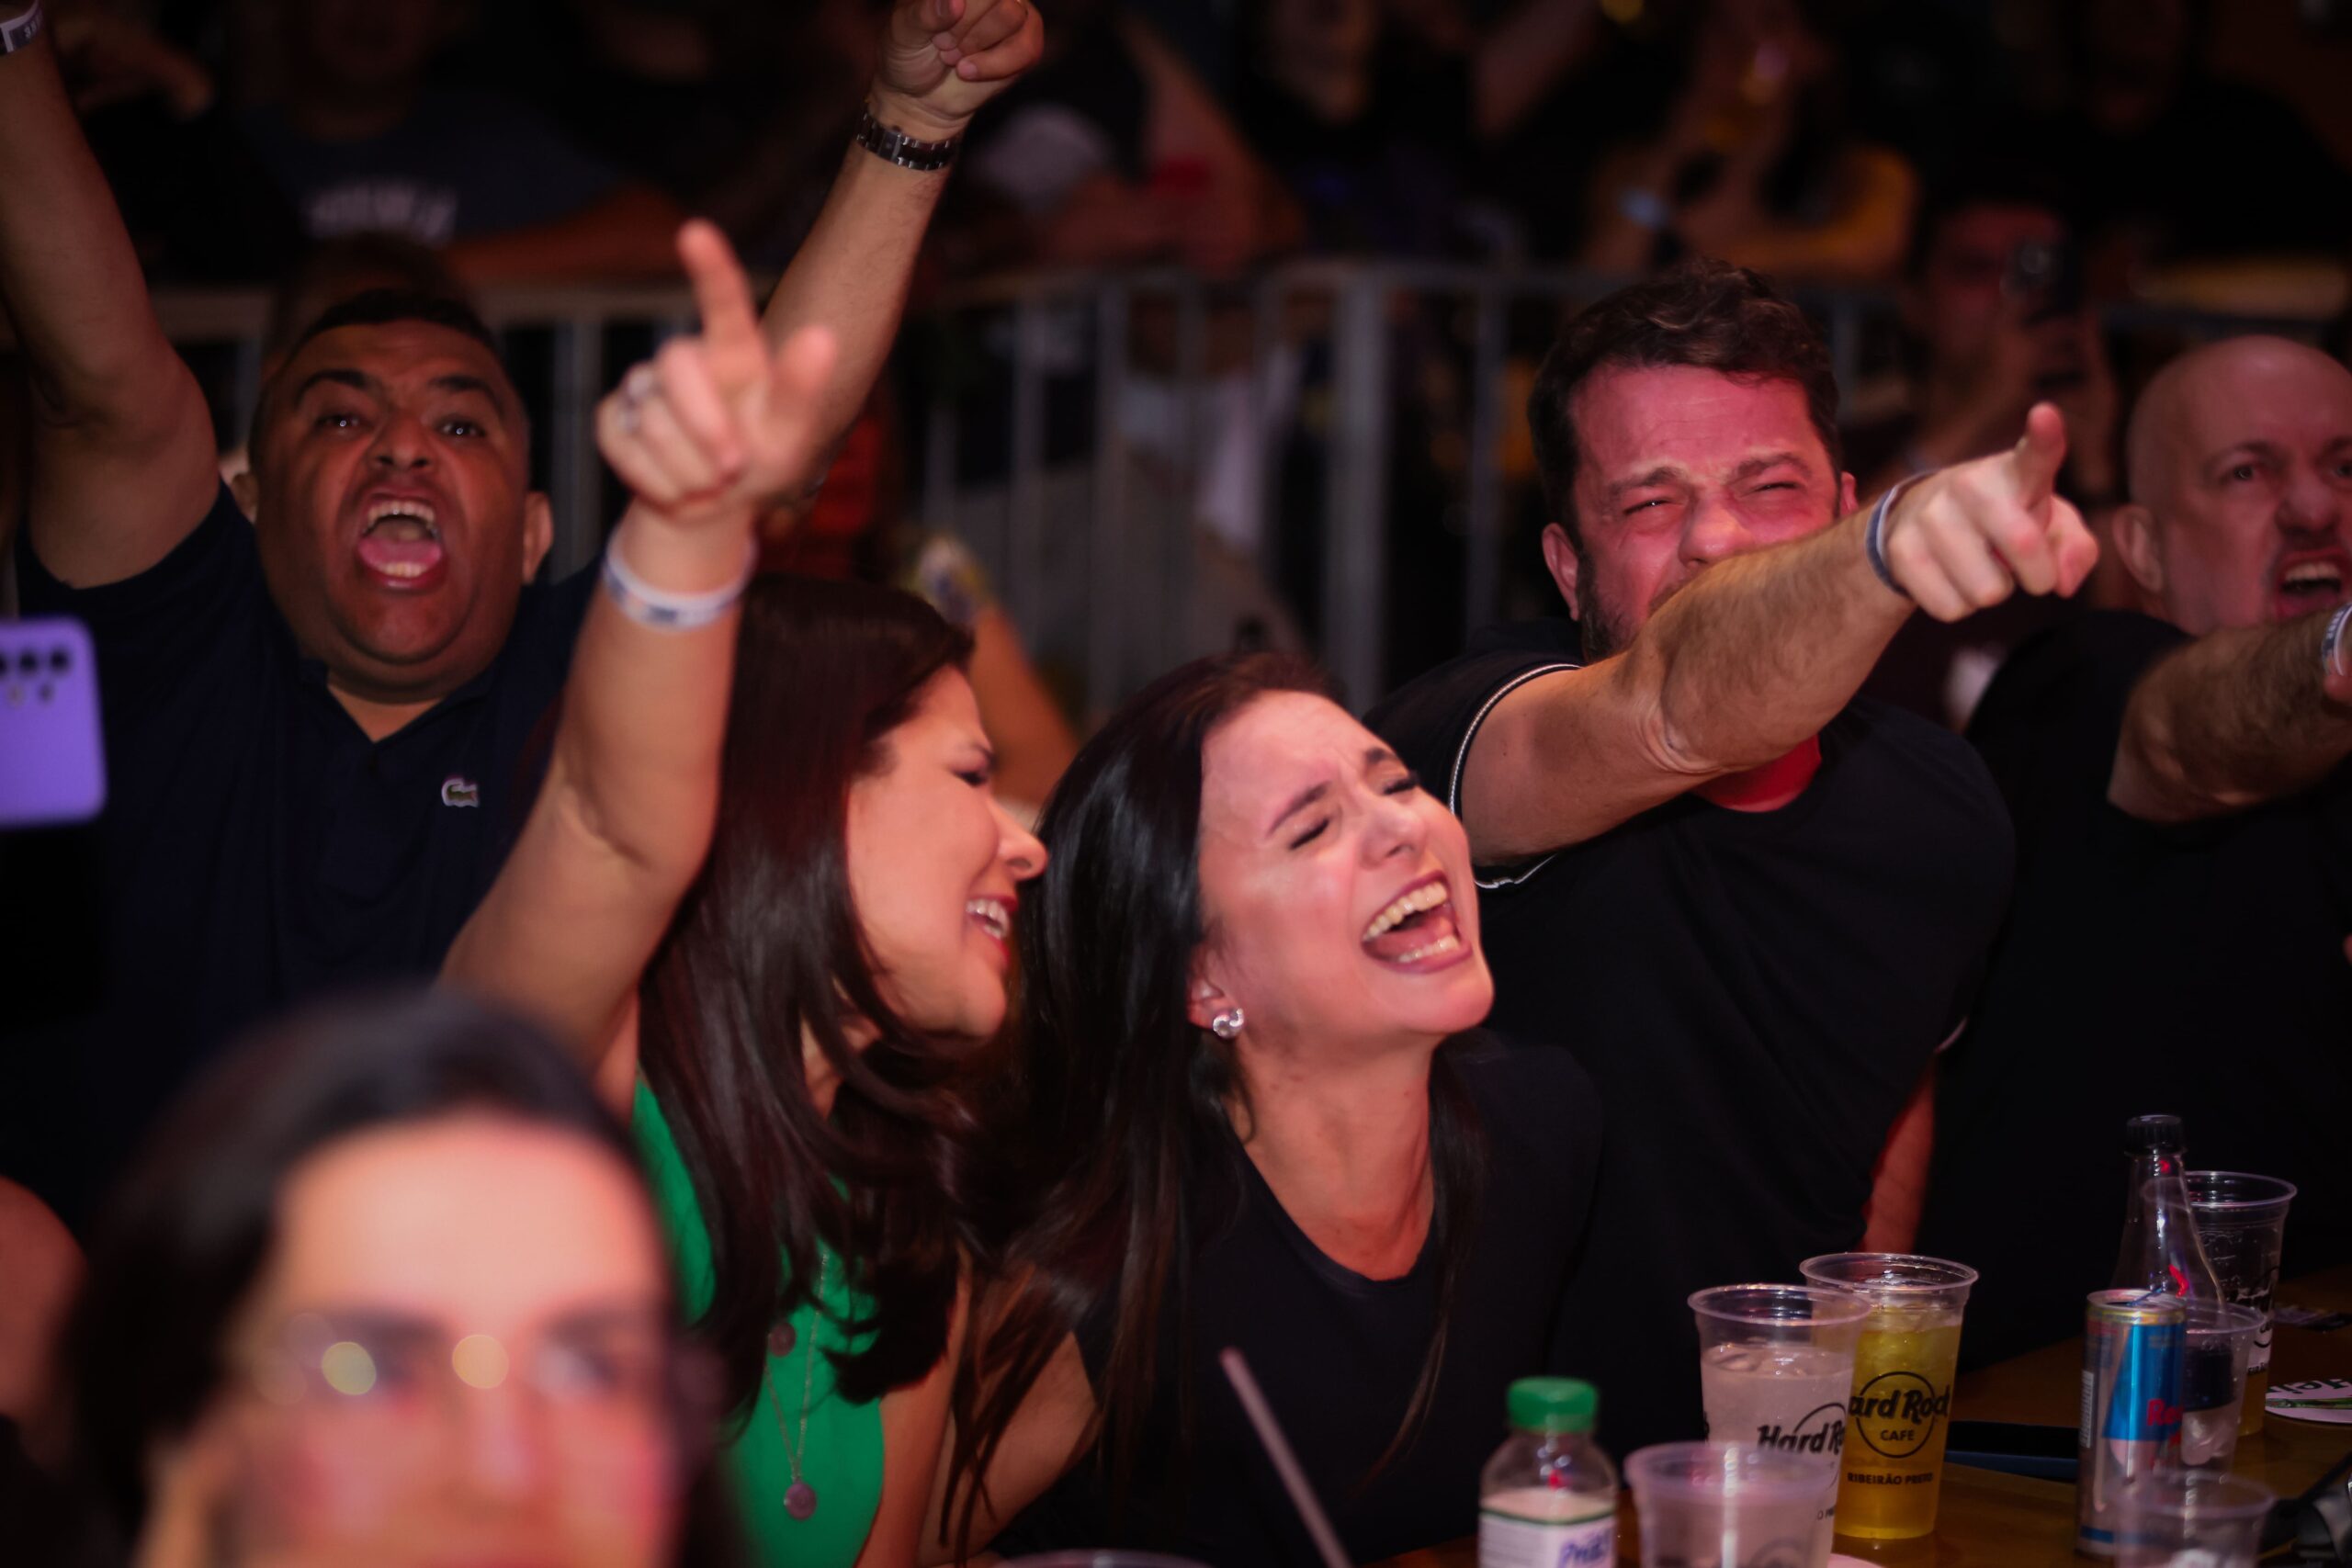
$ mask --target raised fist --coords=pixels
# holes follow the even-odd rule
[[[888,23],[873,90],[876,116],[886,124],[922,140],[945,140],[960,134],[979,107],[1037,62],[1044,47],[1044,27],[1033,0],[897,0]]]

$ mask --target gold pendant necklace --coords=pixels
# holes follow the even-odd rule
[[[823,1294],[831,1279],[832,1257],[820,1247],[820,1280],[804,1349],[804,1385],[797,1438],[786,1450],[792,1481],[780,1500],[786,1515],[798,1523],[812,1517],[818,1504],[817,1494],[802,1476],[813,1390],[813,1373],[818,1325],[823,1314]],[[797,1333],[787,1319],[771,1331],[769,1348],[772,1358],[789,1354]],[[780,1439],[786,1436],[786,1422],[775,1392],[772,1375],[763,1375],[763,1385],[776,1420]]]

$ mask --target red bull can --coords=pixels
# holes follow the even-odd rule
[[[2177,1464],[2180,1435],[2180,1387],[2186,1343],[2185,1309],[2179,1297],[2134,1290],[2109,1290],[2088,1296],[2079,1435],[2077,1551],[2104,1558],[2117,1555],[2118,1501],[2125,1485],[2163,1465]]]

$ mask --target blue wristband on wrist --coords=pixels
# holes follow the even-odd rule
[[[2344,637],[2347,622],[2352,622],[2352,602],[2346,602],[2333,613],[2324,630],[2321,649],[2324,680],[2342,678],[2347,672],[2344,665]]]
[[[1907,600],[1912,597],[1894,577],[1884,555],[1883,536],[1892,508],[1897,498],[1923,475],[1917,475],[1894,484],[1881,498],[1874,507],[1866,525],[1864,543],[1867,559],[1873,571],[1888,589]]]

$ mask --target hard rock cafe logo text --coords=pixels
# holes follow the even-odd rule
[[[1755,1441],[1760,1447],[1802,1453],[1840,1455],[1847,1424],[1845,1406],[1829,1403],[1811,1411],[1792,1426],[1770,1423],[1758,1426]]]
[[[1890,1459],[1909,1458],[1926,1447],[1939,1422],[1949,1415],[1951,1388],[1939,1390],[1917,1372],[1898,1371],[1883,1373],[1857,1390],[1850,1400],[1850,1420],[1862,1442],[1874,1452]]]

